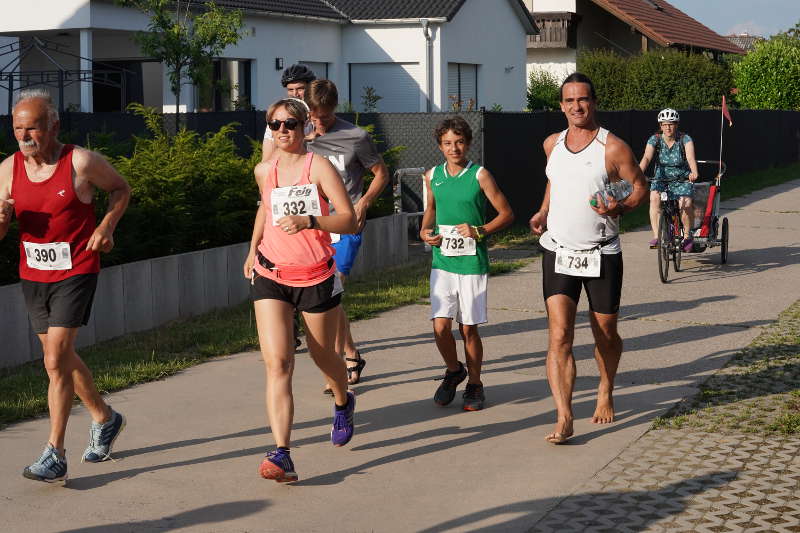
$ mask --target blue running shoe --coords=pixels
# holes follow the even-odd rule
[[[275,450],[266,454],[259,468],[259,472],[262,477],[266,479],[271,479],[280,483],[298,481],[298,476],[288,451],[279,449]]]
[[[82,462],[88,462],[95,463],[104,461],[109,459],[113,444],[126,425],[126,421],[124,417],[112,409],[109,421],[102,423],[92,422],[90,429],[90,434],[88,446],[83,455]]]
[[[331,440],[333,445],[338,447],[346,445],[352,438],[354,430],[355,393],[351,391],[347,391],[348,402],[346,408],[342,410],[337,410],[334,406],[334,415],[333,426],[331,432]]]
[[[67,464],[66,457],[59,456],[58,451],[49,443],[38,460],[24,469],[23,476],[29,479],[47,482],[58,482],[67,480]]]

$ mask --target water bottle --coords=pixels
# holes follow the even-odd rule
[[[614,198],[617,202],[619,202],[628,197],[631,193],[633,189],[632,184],[625,180],[620,180],[613,182],[607,182],[603,190],[598,190],[593,196],[590,202],[592,206],[597,207],[598,204],[597,199],[597,195],[600,195],[605,202],[608,196],[610,196]]]

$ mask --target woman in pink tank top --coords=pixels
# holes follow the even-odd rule
[[[261,195],[261,203],[256,217],[249,253],[244,265],[244,276],[250,279],[261,351],[265,362],[267,383],[267,414],[277,449],[266,454],[259,468],[262,477],[280,482],[290,482],[298,479],[290,453],[290,435],[294,410],[291,384],[294,362],[293,313],[302,312],[306,324],[308,348],[314,361],[332,386],[335,403],[331,440],[334,446],[343,446],[352,438],[355,395],[348,390],[345,363],[334,351],[342,287],[335,273],[330,233],[353,233],[358,230],[353,207],[339,174],[327,159],[314,156],[305,149],[303,127],[308,119],[307,110],[297,100],[285,99],[272,104],[267,113],[267,124],[272,131],[275,148],[271,160],[256,165],[255,175]],[[329,214],[328,201],[333,205],[336,214]]]

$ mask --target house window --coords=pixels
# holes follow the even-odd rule
[[[310,69],[315,75],[317,79],[329,79],[329,63],[323,62],[304,61],[300,61],[299,64],[304,65]]]
[[[202,111],[230,111],[252,109],[251,81],[252,75],[252,61],[248,59],[240,60],[219,58],[213,61],[210,78],[202,85],[197,87],[197,110]]]
[[[478,108],[478,65],[474,64],[458,63],[448,63],[448,82],[447,84],[449,108],[455,110],[473,110]]]

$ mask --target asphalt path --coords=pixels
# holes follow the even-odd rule
[[[166,379],[109,395],[110,404],[128,417],[128,426],[117,442],[113,462],[82,464],[78,461],[86,443],[89,418],[83,407],[75,407],[67,436],[70,481],[63,487],[23,479],[21,470],[39,455],[47,437],[46,417],[17,424],[0,431],[0,528],[9,532],[279,531],[524,531],[647,432],[653,419],[688,394],[798,298],[800,273],[800,180],[725,202],[721,213],[731,221],[731,240],[729,264],[719,264],[719,248],[684,257],[683,272],[671,273],[668,285],[659,282],[655,252],[647,248],[649,230],[623,234],[625,277],[620,326],[625,346],[615,393],[617,422],[607,425],[591,424],[598,378],[584,297],[581,303],[575,342],[578,376],[574,398],[576,436],[565,446],[552,446],[543,440],[556,419],[544,368],[547,335],[538,258],[520,271],[489,279],[490,323],[480,328],[484,341],[487,408],[477,413],[460,410],[460,394],[450,407],[440,408],[431,401],[444,367],[434,345],[426,305],[410,305],[353,325],[353,333],[368,363],[362,383],[357,386],[356,434],[348,447],[334,448],[329,441],[332,401],[321,393],[323,380],[305,351],[298,354],[294,385],[296,407],[292,455],[301,480],[288,486],[261,479],[256,473],[263,454],[272,447],[264,409],[264,369],[258,353],[251,352],[218,358]]]

